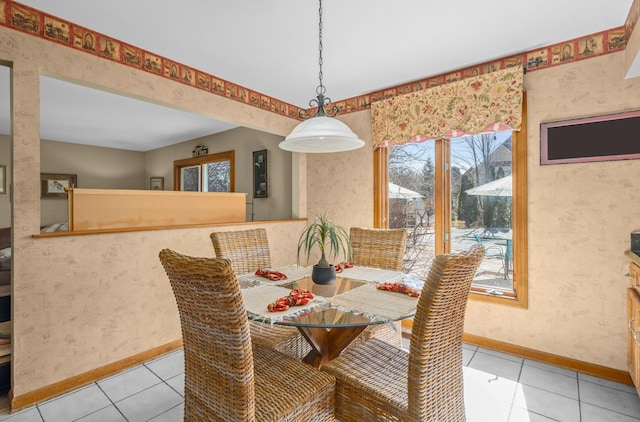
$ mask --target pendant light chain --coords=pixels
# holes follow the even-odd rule
[[[325,97],[326,88],[323,84],[323,73],[322,68],[323,62],[323,58],[322,54],[323,50],[322,31],[323,27],[322,16],[323,9],[322,8],[322,0],[319,0],[319,77],[319,85],[316,89],[317,98],[310,101],[310,105],[317,105],[318,109],[316,115],[327,116],[333,117],[339,113],[339,108],[335,105],[326,110],[324,106],[328,106],[331,102],[331,98]]]
[[[334,105],[326,110],[325,107],[331,104],[331,99],[325,96],[326,89],[323,83],[323,73],[322,69],[323,63],[323,58],[322,54],[323,50],[322,31],[323,27],[322,16],[323,9],[322,8],[322,0],[319,0],[319,23],[318,27],[319,31],[319,84],[316,89],[317,97],[310,100],[309,105],[311,107],[318,107],[315,116],[324,116],[335,117],[339,112],[338,107]],[[308,118],[307,111],[301,109],[299,112],[299,116],[304,119]]]
[[[322,0],[319,1],[319,85],[316,89],[317,97],[309,102],[310,107],[318,107],[314,116],[307,116],[307,110],[299,109],[299,117],[304,120],[296,126],[293,130],[279,145],[279,149],[299,153],[334,153],[354,150],[363,147],[366,143],[352,132],[346,124],[334,118],[339,112],[339,108],[335,105],[329,107],[331,100],[324,96],[326,90],[323,84],[323,73],[322,68],[323,64],[322,15]]]
[[[316,91],[317,94],[322,95],[327,91],[323,84],[323,73],[322,69],[323,61],[322,50],[323,52],[322,33],[323,26],[322,23],[322,0],[319,0],[319,85]]]

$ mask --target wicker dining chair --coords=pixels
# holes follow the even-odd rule
[[[352,250],[352,261],[355,266],[361,266],[398,271],[403,269],[404,254],[407,241],[407,231],[403,229],[381,229],[373,228],[351,227],[350,232],[350,239]],[[402,336],[401,323],[397,322],[392,325],[387,324],[368,327],[360,335],[349,347],[356,345],[371,338],[378,338],[398,347],[402,345]]]
[[[182,330],[185,364],[184,407],[184,421],[334,421],[335,380],[332,376],[294,359],[251,341],[248,321],[239,286],[230,260],[222,258],[199,258],[186,256],[164,248],[158,255],[168,277],[177,302]]]
[[[236,274],[254,273],[257,269],[271,268],[271,255],[266,230],[261,228],[247,230],[214,232],[210,234],[216,256],[230,259]],[[257,321],[250,321],[251,338],[255,342],[274,349],[297,359],[301,359],[310,351],[311,347],[296,327],[274,325]]]
[[[383,229],[373,228],[351,227],[350,232],[350,238],[352,249],[352,258],[354,265],[399,271],[403,269],[403,262],[408,233],[405,229]]]
[[[409,351],[394,347],[385,342],[373,339],[344,351],[341,356],[324,365],[321,369],[336,377],[336,418],[341,421],[445,421],[465,422],[465,414],[463,387],[462,346],[464,318],[471,283],[483,256],[483,246],[474,246],[470,251],[457,254],[438,255],[433,261],[418,303],[411,336]]]

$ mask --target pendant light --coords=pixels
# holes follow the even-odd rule
[[[279,148],[292,152],[309,153],[327,153],[348,151],[360,148],[365,144],[345,123],[333,118],[340,110],[334,105],[328,111],[324,108],[331,103],[330,98],[324,96],[326,89],[323,84],[323,77],[322,66],[323,62],[322,53],[323,48],[322,39],[322,0],[319,1],[319,85],[316,90],[317,97],[309,102],[310,107],[317,107],[317,113],[311,117],[297,125],[289,135],[279,144]],[[301,111],[301,117],[306,117],[306,111]]]

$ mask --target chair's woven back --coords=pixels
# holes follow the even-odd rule
[[[236,274],[243,274],[255,271],[260,268],[267,268],[271,267],[271,260],[269,247],[266,230],[263,227],[249,230],[235,231],[215,232],[211,233],[210,237],[212,241],[216,256],[230,259],[235,270]]]
[[[476,245],[469,251],[464,253],[440,255],[433,260],[418,303],[411,334],[409,358],[408,409],[409,413],[415,420],[452,421],[465,421],[462,362],[462,344],[465,312],[471,284],[484,253],[484,247]]]
[[[407,231],[403,229],[383,229],[352,227],[350,230],[350,240],[352,248],[352,260],[354,265],[361,266],[392,270],[401,271],[403,266],[403,260],[407,239]]]
[[[253,420],[255,408],[253,356],[247,316],[236,277],[229,260],[220,258],[197,258],[185,256],[164,248],[160,253],[160,259],[170,281],[177,303],[181,322],[185,360],[185,388],[184,421],[243,421]]]

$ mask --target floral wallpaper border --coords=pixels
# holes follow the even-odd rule
[[[23,32],[91,54],[136,68],[237,101],[301,121],[300,112],[304,109],[193,68],[159,55],[134,46],[11,0],[0,0],[0,25]],[[536,67],[528,67],[528,72],[603,55],[623,50],[640,16],[640,0],[634,0],[629,14],[623,26],[599,32],[542,48],[465,68],[460,70],[415,81],[394,87],[334,102],[342,114],[368,109],[373,102],[512,67],[534,62]],[[313,108],[306,111],[313,113]]]
[[[512,129],[516,131],[520,129],[522,118],[523,70],[517,66],[423,90],[382,100],[372,104],[372,128],[374,148],[422,141],[430,139],[450,138],[464,135]]]

